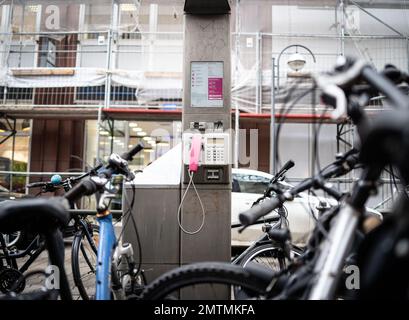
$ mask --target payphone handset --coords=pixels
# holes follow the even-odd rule
[[[184,164],[189,165],[189,169],[191,172],[192,160],[191,155],[193,150],[197,147],[198,140],[201,139],[200,154],[198,155],[198,166],[203,165],[228,165],[230,160],[229,156],[230,138],[228,133],[218,132],[213,132],[201,134],[199,133],[187,133],[189,132],[183,134],[182,141],[183,139],[183,160]],[[194,163],[192,168],[196,168],[195,172],[198,170]]]

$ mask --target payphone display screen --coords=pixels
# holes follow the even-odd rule
[[[191,107],[223,107],[223,62],[191,62]]]

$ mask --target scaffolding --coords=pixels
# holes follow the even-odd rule
[[[98,120],[97,146],[100,141],[100,133],[109,127],[108,122],[133,113],[141,117],[156,117],[160,116],[176,119],[180,118],[182,104],[183,32],[141,31],[137,24],[132,28],[121,28],[118,21],[119,2],[112,1],[112,15],[111,24],[97,30],[84,30],[80,21],[79,31],[52,31],[42,32],[38,26],[36,30],[28,32],[10,30],[13,5],[3,6],[3,18],[0,33],[0,112],[20,118],[29,118],[55,116],[68,117],[79,117]],[[236,154],[234,163],[238,167],[239,130],[240,118],[252,115],[261,118],[272,115],[273,78],[278,77],[280,86],[276,88],[274,118],[281,112],[282,105],[280,96],[294,77],[287,69],[287,61],[293,51],[284,52],[278,69],[280,73],[273,75],[272,58],[277,57],[281,50],[290,44],[300,44],[309,48],[317,59],[315,64],[308,55],[305,73],[318,72],[329,70],[339,55],[353,55],[363,58],[380,70],[387,62],[405,70],[409,70],[409,38],[374,15],[355,1],[338,0],[334,7],[335,21],[333,30],[324,34],[256,32],[246,32],[242,30],[240,0],[234,0],[234,6],[236,19],[232,39],[232,103],[236,132],[235,146]],[[353,7],[383,26],[391,33],[387,35],[363,34],[354,24],[355,11],[350,11]],[[313,114],[319,114],[324,107],[318,103],[312,111],[310,103],[299,102],[288,116],[288,122],[298,116],[297,122],[309,125],[316,120]],[[350,123],[336,123],[335,139],[337,152],[343,151],[353,143],[353,130]],[[382,111],[383,107],[381,102],[370,107],[372,112]],[[79,11],[82,18],[85,13],[85,5],[81,3]],[[136,1],[133,9],[137,14],[140,2]],[[100,148],[97,147],[97,157],[100,157]]]

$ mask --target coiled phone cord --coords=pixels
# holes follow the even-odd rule
[[[205,216],[206,216],[203,204],[200,197],[195,185],[193,181],[194,172],[193,171],[189,171],[189,182],[187,187],[183,195],[179,206],[178,209],[177,217],[179,226],[182,231],[187,234],[192,235],[199,233],[202,229],[204,225],[205,221]],[[192,185],[197,196],[202,210],[202,221],[200,226],[197,230],[193,231],[186,230],[182,225],[181,218],[181,212],[182,206],[188,191],[191,185]]]

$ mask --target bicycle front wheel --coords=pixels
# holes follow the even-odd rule
[[[173,300],[177,299],[184,300],[206,299],[210,300],[230,299],[232,295],[232,289],[239,287],[251,293],[253,297],[258,297],[262,296],[269,283],[255,277],[247,270],[239,266],[217,262],[205,262],[203,263],[197,263],[180,267],[164,274],[155,280],[145,288],[142,294],[142,299],[149,300]]]
[[[97,252],[88,240],[85,233],[82,229],[75,234],[72,246],[72,265],[73,277],[75,285],[78,289],[80,295],[83,300],[90,300],[95,299],[96,283],[96,274]],[[96,225],[91,225],[92,232],[91,234],[95,249],[98,245],[99,227]]]

